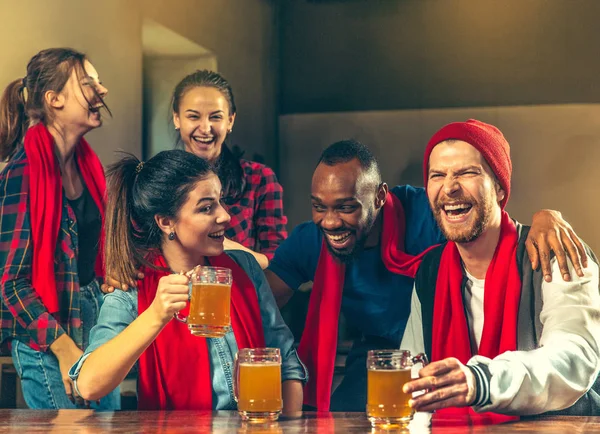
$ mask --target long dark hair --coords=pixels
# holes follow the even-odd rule
[[[160,248],[163,235],[155,220],[156,215],[175,218],[196,183],[214,172],[209,163],[191,153],[181,150],[170,150],[161,152],[143,164],[134,155],[128,154],[118,162],[111,165],[107,171],[107,194],[108,198],[105,222],[106,227],[105,260],[106,274],[122,282],[127,282],[136,277],[136,267],[143,265],[152,266],[147,259],[148,253]]]
[[[13,156],[22,140],[30,124],[41,122],[47,125],[51,120],[52,113],[45,104],[45,95],[47,91],[61,92],[69,79],[74,68],[79,78],[85,73],[84,62],[87,58],[85,54],[69,48],[51,48],[41,51],[31,58],[27,66],[27,73],[25,77],[14,80],[5,89],[0,100],[0,161],[6,160]],[[106,109],[110,112],[100,96],[96,94]]]
[[[196,87],[212,87],[220,91],[228,103],[229,107],[230,115],[236,114],[236,107],[232,89],[226,79],[216,72],[207,70],[198,70],[193,73],[188,75],[181,80],[175,88],[172,97],[172,108],[173,112],[178,113],[181,100],[187,91]],[[223,194],[225,198],[231,198],[236,199],[241,195],[245,187],[245,180],[243,170],[240,164],[240,159],[243,153],[235,153],[223,142],[221,153],[215,164],[215,169],[223,187]],[[181,144],[181,136],[179,135],[177,143]]]

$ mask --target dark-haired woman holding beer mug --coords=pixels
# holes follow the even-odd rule
[[[220,410],[237,408],[234,386],[237,381],[234,366],[238,350],[270,347],[280,354],[279,386],[285,411],[301,410],[303,382],[307,379],[306,369],[299,360],[293,345],[293,336],[282,320],[269,287],[259,266],[253,256],[243,251],[223,252],[224,231],[231,218],[220,204],[221,184],[208,162],[187,151],[163,151],[143,164],[130,155],[108,169],[105,258],[107,274],[127,282],[137,274],[136,267],[141,264],[145,278],[137,282],[137,287],[126,291],[117,290],[106,296],[96,327],[92,330],[89,347],[70,372],[78,393],[85,399],[96,400],[109,393],[122,381],[133,366],[138,362],[138,408],[148,410],[179,409]],[[268,414],[278,414],[281,409],[280,400],[278,409],[264,409]]]

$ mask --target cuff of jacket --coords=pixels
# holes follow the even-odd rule
[[[475,384],[476,394],[475,399],[471,406],[476,407],[482,407],[491,403],[490,396],[490,388],[491,374],[487,365],[478,363],[467,365],[467,367],[473,372],[475,379]]]
[[[27,344],[36,351],[45,352],[49,351],[51,344],[66,332],[54,317],[49,312],[44,312],[29,324],[26,329],[29,335],[30,340]]]

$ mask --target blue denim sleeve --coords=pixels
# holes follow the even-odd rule
[[[137,290],[135,287],[126,292],[117,290],[104,296],[104,300],[100,310],[99,316],[96,325],[90,330],[89,344],[81,358],[70,368],[69,375],[72,380],[76,380],[80,372],[82,366],[86,358],[95,350],[115,337],[131,324],[138,317]]]
[[[291,380],[308,381],[308,370],[300,360],[294,347],[294,339],[291,332],[285,323],[276,304],[274,297],[262,270],[252,255],[242,251],[228,251],[227,253],[241,266],[251,279],[257,291],[258,298],[265,337],[265,343],[267,347],[280,349],[282,358],[282,365],[281,369],[282,381]]]
[[[313,280],[317,265],[321,248],[322,236],[316,225],[311,221],[302,223],[295,228],[286,240],[281,243],[276,250],[274,255],[269,264],[268,269],[274,273],[288,285],[291,289],[295,290],[299,288],[302,284]]]

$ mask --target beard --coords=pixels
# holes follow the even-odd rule
[[[440,201],[436,202],[434,210],[434,216],[439,227],[447,240],[457,243],[469,243],[476,240],[487,228],[492,215],[493,205],[494,202],[492,198],[485,196],[481,202],[475,202],[463,197],[454,199],[457,201],[462,201],[472,203],[472,209],[469,211],[475,215],[470,224],[466,223],[457,228],[456,225],[450,225],[445,219],[443,215],[443,205]]]
[[[367,213],[365,224],[363,226],[359,231],[352,231],[353,235],[357,237],[355,244],[347,251],[343,251],[335,250],[330,244],[322,228],[320,228],[325,238],[327,249],[333,257],[344,264],[348,264],[354,261],[363,251],[369,234],[375,223],[375,216],[374,209],[370,208]]]

